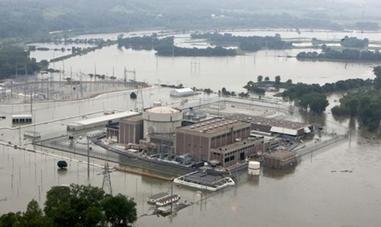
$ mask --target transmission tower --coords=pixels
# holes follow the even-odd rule
[[[108,192],[111,196],[112,194],[112,189],[111,178],[110,173],[111,171],[109,167],[108,162],[106,162],[103,171],[103,177],[102,188],[106,193]]]

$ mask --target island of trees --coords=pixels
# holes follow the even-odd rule
[[[346,49],[339,49],[328,47],[324,45],[323,45],[321,54],[315,51],[313,52],[301,52],[296,56],[298,60],[334,60],[357,61],[381,61],[381,54],[378,50],[372,51],[368,50],[350,49],[344,48]]]
[[[101,189],[96,187],[75,185],[69,186],[57,186],[53,187],[48,191],[46,201],[43,210],[40,208],[38,203],[34,199],[29,203],[25,212],[19,212],[15,213],[11,212],[0,216],[0,226],[5,227],[52,227],[85,226],[104,226],[127,227],[137,220],[136,203],[132,200],[121,194],[114,196],[107,194]]]
[[[367,38],[363,39],[359,39],[355,37],[350,37],[346,36],[340,41],[340,45],[345,48],[367,48],[369,44],[369,40]]]
[[[375,131],[380,127],[381,115],[381,66],[374,67],[374,73],[376,77],[371,85],[348,93],[340,100],[340,105],[336,106],[332,109],[332,113],[336,116],[352,117],[357,118],[361,126],[371,131]]]
[[[174,37],[170,37],[160,38],[155,34],[149,36],[138,37],[118,38],[118,46],[120,47],[131,48],[137,50],[155,50],[158,56],[236,56],[238,52],[234,49],[224,48],[219,46],[212,48],[186,48],[175,46],[174,41]]]
[[[192,39],[205,39],[212,44],[218,46],[234,46],[244,51],[249,51],[253,52],[258,51],[264,49],[288,49],[293,47],[292,42],[287,42],[282,40],[280,35],[278,33],[274,36],[267,36],[263,37],[257,36],[235,36],[229,33],[220,34],[220,33],[195,33],[190,35]]]
[[[29,51],[25,51],[23,47],[17,46],[5,46],[0,48],[0,79],[8,78],[17,75],[34,74],[42,69],[47,68],[49,62],[45,61],[38,62],[34,58],[30,58],[30,54]]]

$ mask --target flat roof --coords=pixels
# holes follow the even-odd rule
[[[70,123],[67,125],[76,126],[83,126],[95,124],[99,123],[106,122],[118,119],[135,116],[141,114],[137,112],[128,111],[124,112],[121,112],[113,114],[105,115],[93,118],[91,118],[83,120]]]
[[[263,125],[275,127],[291,129],[296,130],[302,129],[311,125],[307,123],[297,122],[287,120],[272,118],[268,118],[257,116],[239,115],[238,115],[231,117],[234,119],[240,118],[243,121],[249,122],[253,124]]]
[[[237,120],[230,120],[223,118],[217,117],[206,120],[202,121],[201,121],[195,124],[179,128],[179,130],[184,131],[194,132],[201,133],[211,134],[219,132],[230,129],[236,127],[250,127],[250,124]]]
[[[286,160],[297,157],[296,156],[296,154],[292,152],[283,150],[281,151],[275,151],[270,153],[266,153],[265,152],[264,157],[268,158],[283,161],[281,160]]]
[[[30,114],[16,114],[18,115],[13,115],[10,117],[15,118],[32,118],[32,115]]]
[[[123,122],[134,122],[143,121],[143,119],[142,114],[140,114],[138,115],[126,118],[121,120]]]
[[[232,144],[226,145],[219,148],[215,148],[211,150],[212,152],[225,153],[231,152],[242,148],[249,147],[255,145],[258,140],[262,140],[259,138],[255,138],[257,139],[247,139],[237,142],[236,142]]]
[[[191,182],[208,186],[215,187],[216,187],[224,183],[223,181],[226,177],[219,175],[212,175],[205,172],[206,173],[199,171],[201,172],[197,172],[190,174],[186,175],[183,177],[185,181]]]

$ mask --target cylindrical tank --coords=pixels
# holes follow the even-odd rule
[[[178,109],[172,107],[162,106],[155,106],[145,110],[143,114],[144,124],[144,134],[145,138],[149,138],[149,134],[166,134],[175,133],[175,129],[178,127],[181,127],[181,124],[183,117],[182,111]]]
[[[260,175],[260,162],[256,161],[249,161],[248,168],[248,173],[249,175],[253,175],[257,176]]]

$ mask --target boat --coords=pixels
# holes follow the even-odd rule
[[[169,195],[169,194],[165,192],[160,192],[162,193],[158,193],[153,195],[149,197],[147,203],[153,205],[155,205],[158,200],[165,198],[171,195]]]
[[[178,195],[176,194],[172,194],[174,195],[171,195],[167,197],[159,199],[155,204],[156,206],[161,207],[169,205],[176,202],[180,200],[182,198]]]

